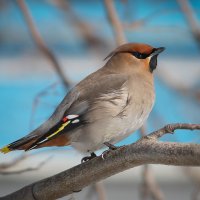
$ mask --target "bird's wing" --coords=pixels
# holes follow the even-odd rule
[[[29,134],[29,136],[31,135],[35,136],[35,135],[37,136],[47,132],[59,122],[62,118],[62,117],[67,109],[76,101],[79,96],[79,92],[75,88],[71,90],[65,97],[56,109],[49,119],[36,129]]]
[[[41,137],[45,134],[49,132],[53,127],[57,127],[58,124],[60,124],[60,122],[66,110],[75,102],[79,95],[79,93],[76,88],[73,88],[68,94],[59,105],[55,111],[49,119],[36,129],[31,132],[31,133],[20,139],[8,145],[4,148],[2,149],[5,153],[10,151],[11,150],[18,149],[30,143],[30,144],[34,143],[31,141],[36,141],[37,139]]]
[[[88,113],[89,109],[94,105],[96,100],[102,97],[102,95],[113,93],[112,94],[120,95],[114,91],[118,91],[126,81],[127,77],[122,75],[116,74],[109,74],[103,75],[97,78],[95,82],[91,80],[95,77],[95,73],[94,75],[88,77],[81,82],[71,91],[69,95],[67,95],[58,107],[50,119],[44,124],[43,124],[41,128],[44,134],[41,135],[27,150],[33,149],[42,144],[62,134],[72,130],[86,123],[85,121],[85,117]]]

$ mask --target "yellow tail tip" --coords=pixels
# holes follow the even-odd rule
[[[0,152],[5,154],[11,151],[9,148],[9,146],[5,146],[4,148],[0,149]]]

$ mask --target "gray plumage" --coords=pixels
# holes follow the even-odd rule
[[[106,142],[114,144],[126,137],[141,127],[147,118],[153,107],[155,97],[152,71],[149,64],[151,60],[150,56],[153,51],[155,55],[155,48],[148,45],[141,47],[145,49],[143,55],[147,55],[146,58],[139,59],[131,54],[131,52],[139,51],[137,44],[133,43],[122,46],[110,54],[111,58],[101,69],[91,74],[74,87],[63,100],[49,119],[38,128],[25,137],[15,142],[10,145],[11,150],[20,149],[19,147],[27,143],[31,145],[30,141],[34,140],[31,147],[40,147],[40,138],[45,139],[45,143],[48,140],[47,133],[60,123],[64,116],[73,115],[78,115],[79,117],[76,122],[81,122],[67,128],[67,126],[58,134],[51,138],[52,142],[56,137],[64,136],[66,140],[66,145],[70,144],[81,152],[93,152],[101,148],[104,144]]]

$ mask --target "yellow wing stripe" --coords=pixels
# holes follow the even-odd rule
[[[9,146],[10,145],[6,146],[1,149],[0,148],[0,152],[5,154],[11,151],[11,148],[10,150]]]
[[[71,120],[68,121],[62,124],[62,126],[56,131],[50,135],[46,138],[48,140],[57,134],[65,128],[71,121]],[[6,146],[1,149],[0,148],[0,152],[5,154],[11,151],[12,150],[8,147],[11,145],[8,145]]]
[[[71,121],[70,120],[66,122],[62,124],[62,125],[58,130],[47,137],[47,139],[49,139],[57,134],[65,128]]]

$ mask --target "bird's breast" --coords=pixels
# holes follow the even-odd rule
[[[124,135],[128,135],[132,133],[138,129],[144,124],[148,117],[152,109],[154,104],[155,98],[154,88],[153,85],[148,82],[142,81],[144,82],[138,82],[138,84],[130,84],[128,91],[129,91],[128,98],[129,98],[128,103],[126,107],[121,114],[121,123],[124,124],[124,130],[120,134]]]

